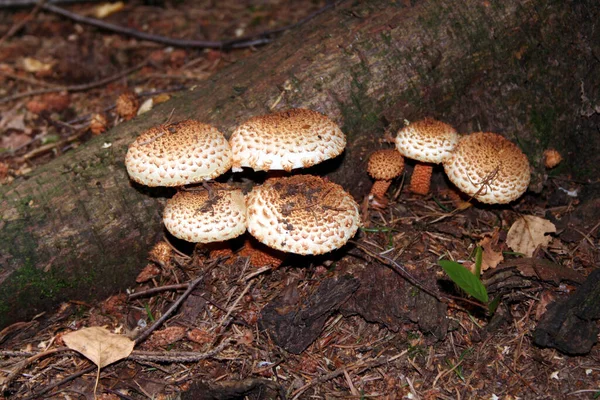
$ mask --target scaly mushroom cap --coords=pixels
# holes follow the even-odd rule
[[[401,154],[396,149],[381,149],[383,150],[378,150],[372,153],[368,160],[367,171],[371,177],[377,180],[390,180],[399,176],[402,172],[404,168],[404,160]]]
[[[297,175],[297,176],[268,179],[263,185],[255,187],[247,196],[248,231],[261,242],[278,250],[304,255],[325,253],[343,246],[356,232],[359,226],[359,208],[353,198],[339,185],[319,177],[308,175]]]
[[[239,172],[244,167],[250,167],[256,170],[283,170],[290,171],[296,168],[308,167],[337,156],[343,152],[346,144],[346,137],[336,124],[323,114],[308,109],[292,109],[283,112],[253,117],[236,128],[230,139],[233,155],[233,172]]]
[[[129,147],[125,161],[126,167],[130,177],[134,181],[147,186],[180,186],[214,178],[227,171],[231,166],[231,149],[225,137],[215,127],[192,120],[186,120],[181,122],[156,126],[142,133]]]
[[[463,192],[483,203],[496,204],[508,203],[520,197],[526,190],[530,181],[530,169],[528,159],[517,146],[502,136],[494,133],[478,132],[463,136],[449,158],[443,162],[445,171],[451,181]]]
[[[396,147],[403,156],[412,159],[423,162],[436,163],[441,163],[449,154],[456,145],[459,139],[459,135],[453,127],[445,123],[429,118],[411,123],[399,131],[395,140]]]
[[[205,190],[197,191],[180,191],[172,198],[167,201],[163,216],[164,224],[168,231],[176,237],[194,243],[209,243],[233,239],[246,231],[246,207],[243,193],[239,190],[222,185],[216,185],[211,188],[211,193]]]

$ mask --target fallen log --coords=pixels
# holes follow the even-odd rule
[[[494,130],[519,143],[535,166],[546,145],[562,149],[566,166],[581,180],[598,174],[600,140],[597,136],[600,77],[591,71],[598,68],[600,40],[590,21],[598,20],[599,6],[594,1],[508,0],[501,2],[470,0],[459,3],[449,0],[401,1],[374,0],[366,2],[344,2],[283,36],[280,40],[231,66],[187,92],[67,154],[0,189],[0,326],[31,317],[68,299],[88,300],[105,296],[128,287],[143,264],[148,248],[162,232],[160,217],[167,190],[150,189],[131,184],[122,163],[127,146],[141,131],[167,120],[194,118],[215,125],[228,135],[236,125],[251,116],[293,107],[305,107],[323,112],[338,122],[349,139],[346,154],[317,168],[358,197],[368,191],[369,177],[361,168],[368,152],[383,146],[380,141],[384,131],[400,128],[404,119],[413,120],[429,115],[453,124],[459,131]]]

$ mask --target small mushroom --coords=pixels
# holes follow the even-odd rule
[[[526,190],[530,181],[530,166],[527,158],[515,144],[498,134],[486,132],[476,132],[462,137],[452,153],[443,163],[446,174],[452,183],[463,192],[481,202],[491,204],[501,204],[508,203],[520,197]]]
[[[346,144],[345,136],[338,126],[326,116],[315,111],[304,109],[293,109],[286,111],[253,117],[237,127],[230,137],[230,142],[233,155],[233,172],[240,172],[244,166],[263,171],[272,170],[284,170],[289,172],[293,169],[310,167],[323,161],[337,156],[343,152]]]
[[[431,163],[438,164],[444,161],[456,145],[459,139],[459,135],[453,127],[445,123],[429,118],[425,119],[411,123],[399,131],[395,140],[396,147],[401,154],[405,157],[418,161],[414,168],[410,183],[410,188],[411,192],[422,195],[429,194],[432,167]]]
[[[370,155],[367,166],[367,171],[369,174],[375,181],[370,191],[370,195],[374,196],[381,200],[383,199],[393,179],[401,175],[404,168],[404,160],[401,154],[394,149],[382,149],[374,152]]]
[[[543,155],[544,165],[547,169],[551,169],[555,167],[562,161],[562,157],[558,151],[554,149],[548,149],[543,152]]]
[[[176,237],[194,243],[208,243],[224,241],[235,238],[246,231],[246,207],[243,193],[239,190],[222,184],[214,184],[210,192],[206,190],[181,191],[167,201],[163,216],[163,221],[168,231]]]
[[[192,120],[186,120],[181,122],[162,125],[151,128],[140,135],[129,147],[125,160],[126,167],[130,177],[134,181],[147,186],[182,186],[187,184],[196,183],[214,178],[226,172],[231,166],[231,148],[222,133],[212,126]]]
[[[248,231],[261,242],[277,250],[304,255],[322,254],[341,247],[355,234],[359,226],[359,215],[358,206],[352,197],[339,185],[319,177],[310,175],[297,175],[289,177],[270,178],[263,184],[254,188],[247,196]]]

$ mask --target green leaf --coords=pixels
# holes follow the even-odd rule
[[[460,264],[456,262],[448,260],[439,260],[438,263],[452,280],[455,283],[468,294],[472,296],[476,299],[486,304],[489,301],[488,294],[486,289],[477,276],[476,276]]]

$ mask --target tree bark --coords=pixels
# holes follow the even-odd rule
[[[192,118],[213,124],[229,135],[236,125],[251,116],[293,107],[305,107],[323,112],[339,123],[349,140],[344,156],[311,170],[325,173],[359,197],[368,189],[369,177],[361,169],[369,152],[380,147],[384,129],[399,129],[404,119],[415,120],[429,115],[451,123],[462,132],[486,130],[502,133],[519,144],[537,168],[544,148],[554,146],[565,156],[564,168],[582,180],[598,173],[600,82],[598,75],[600,37],[593,23],[600,15],[595,1],[512,0],[496,1],[467,0],[459,3],[452,0],[404,1],[371,0],[362,2],[345,1],[248,58],[238,62],[186,93],[123,125],[0,189],[0,325],[30,317],[67,299],[86,300],[105,296],[131,285],[138,270],[143,266],[147,250],[163,230],[160,217],[166,190],[145,188],[130,184],[123,162],[126,147],[141,131],[164,121]]]

